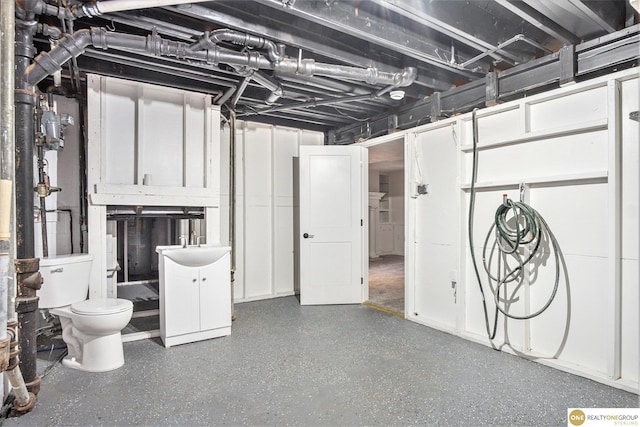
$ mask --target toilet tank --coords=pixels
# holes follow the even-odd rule
[[[88,296],[89,280],[93,256],[89,254],[71,254],[45,258],[40,259],[40,272],[43,278],[42,288],[36,293],[40,297],[39,304],[39,308],[51,308],[64,306],[81,301],[86,300]]]

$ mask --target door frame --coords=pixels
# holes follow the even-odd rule
[[[412,158],[411,144],[409,142],[410,131],[403,131],[401,132],[393,133],[375,138],[357,144],[368,149],[374,146],[383,144],[402,139],[404,147],[404,259],[404,276],[405,280],[404,291],[404,318],[406,319],[409,312],[409,307],[413,306],[414,284],[414,277],[408,273],[414,271],[413,267],[414,263],[415,252],[407,237],[413,234],[415,215],[415,210],[410,210],[409,204],[411,183],[409,177],[413,176],[408,159]],[[367,264],[365,280],[367,292],[369,288],[368,265],[368,253],[367,256]],[[370,223],[369,214],[369,210],[366,208],[366,217],[367,231]],[[367,161],[365,174],[368,181],[369,171],[369,164]],[[368,197],[368,184],[364,196]]]

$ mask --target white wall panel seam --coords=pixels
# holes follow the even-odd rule
[[[136,86],[136,92],[137,94],[135,112],[136,122],[136,137],[134,141],[134,155],[135,159],[134,168],[134,184],[140,185],[142,182],[144,170],[144,159],[143,150],[145,133],[144,135],[144,107],[145,87],[140,84]],[[102,145],[106,145],[107,141]]]
[[[619,81],[613,80],[608,82],[608,98],[607,103],[609,126],[609,133],[608,142],[609,152],[608,159],[609,163],[608,192],[608,216],[609,240],[608,245],[609,285],[611,289],[608,293],[609,321],[608,330],[611,335],[608,340],[607,373],[614,380],[620,378],[621,366],[621,269],[621,157],[621,86]]]

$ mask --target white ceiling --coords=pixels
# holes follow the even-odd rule
[[[369,170],[383,172],[392,172],[404,169],[404,138],[400,137],[399,139],[368,147],[369,155]]]

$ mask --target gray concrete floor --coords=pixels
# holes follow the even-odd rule
[[[400,314],[404,314],[404,294],[405,290],[404,269],[404,256],[394,255],[386,255],[369,261],[369,303],[387,310]]]
[[[56,365],[43,380],[38,404],[31,413],[4,421],[6,426],[83,425],[319,425],[323,426],[346,425],[452,425],[546,425],[565,426],[567,407],[638,407],[638,396],[469,342],[362,305],[330,306],[300,306],[295,296],[236,305],[237,320],[233,324],[231,336],[164,349],[158,340],[145,340],[124,344],[126,363],[121,369],[105,373],[84,373]],[[40,352],[43,367],[49,354]]]

